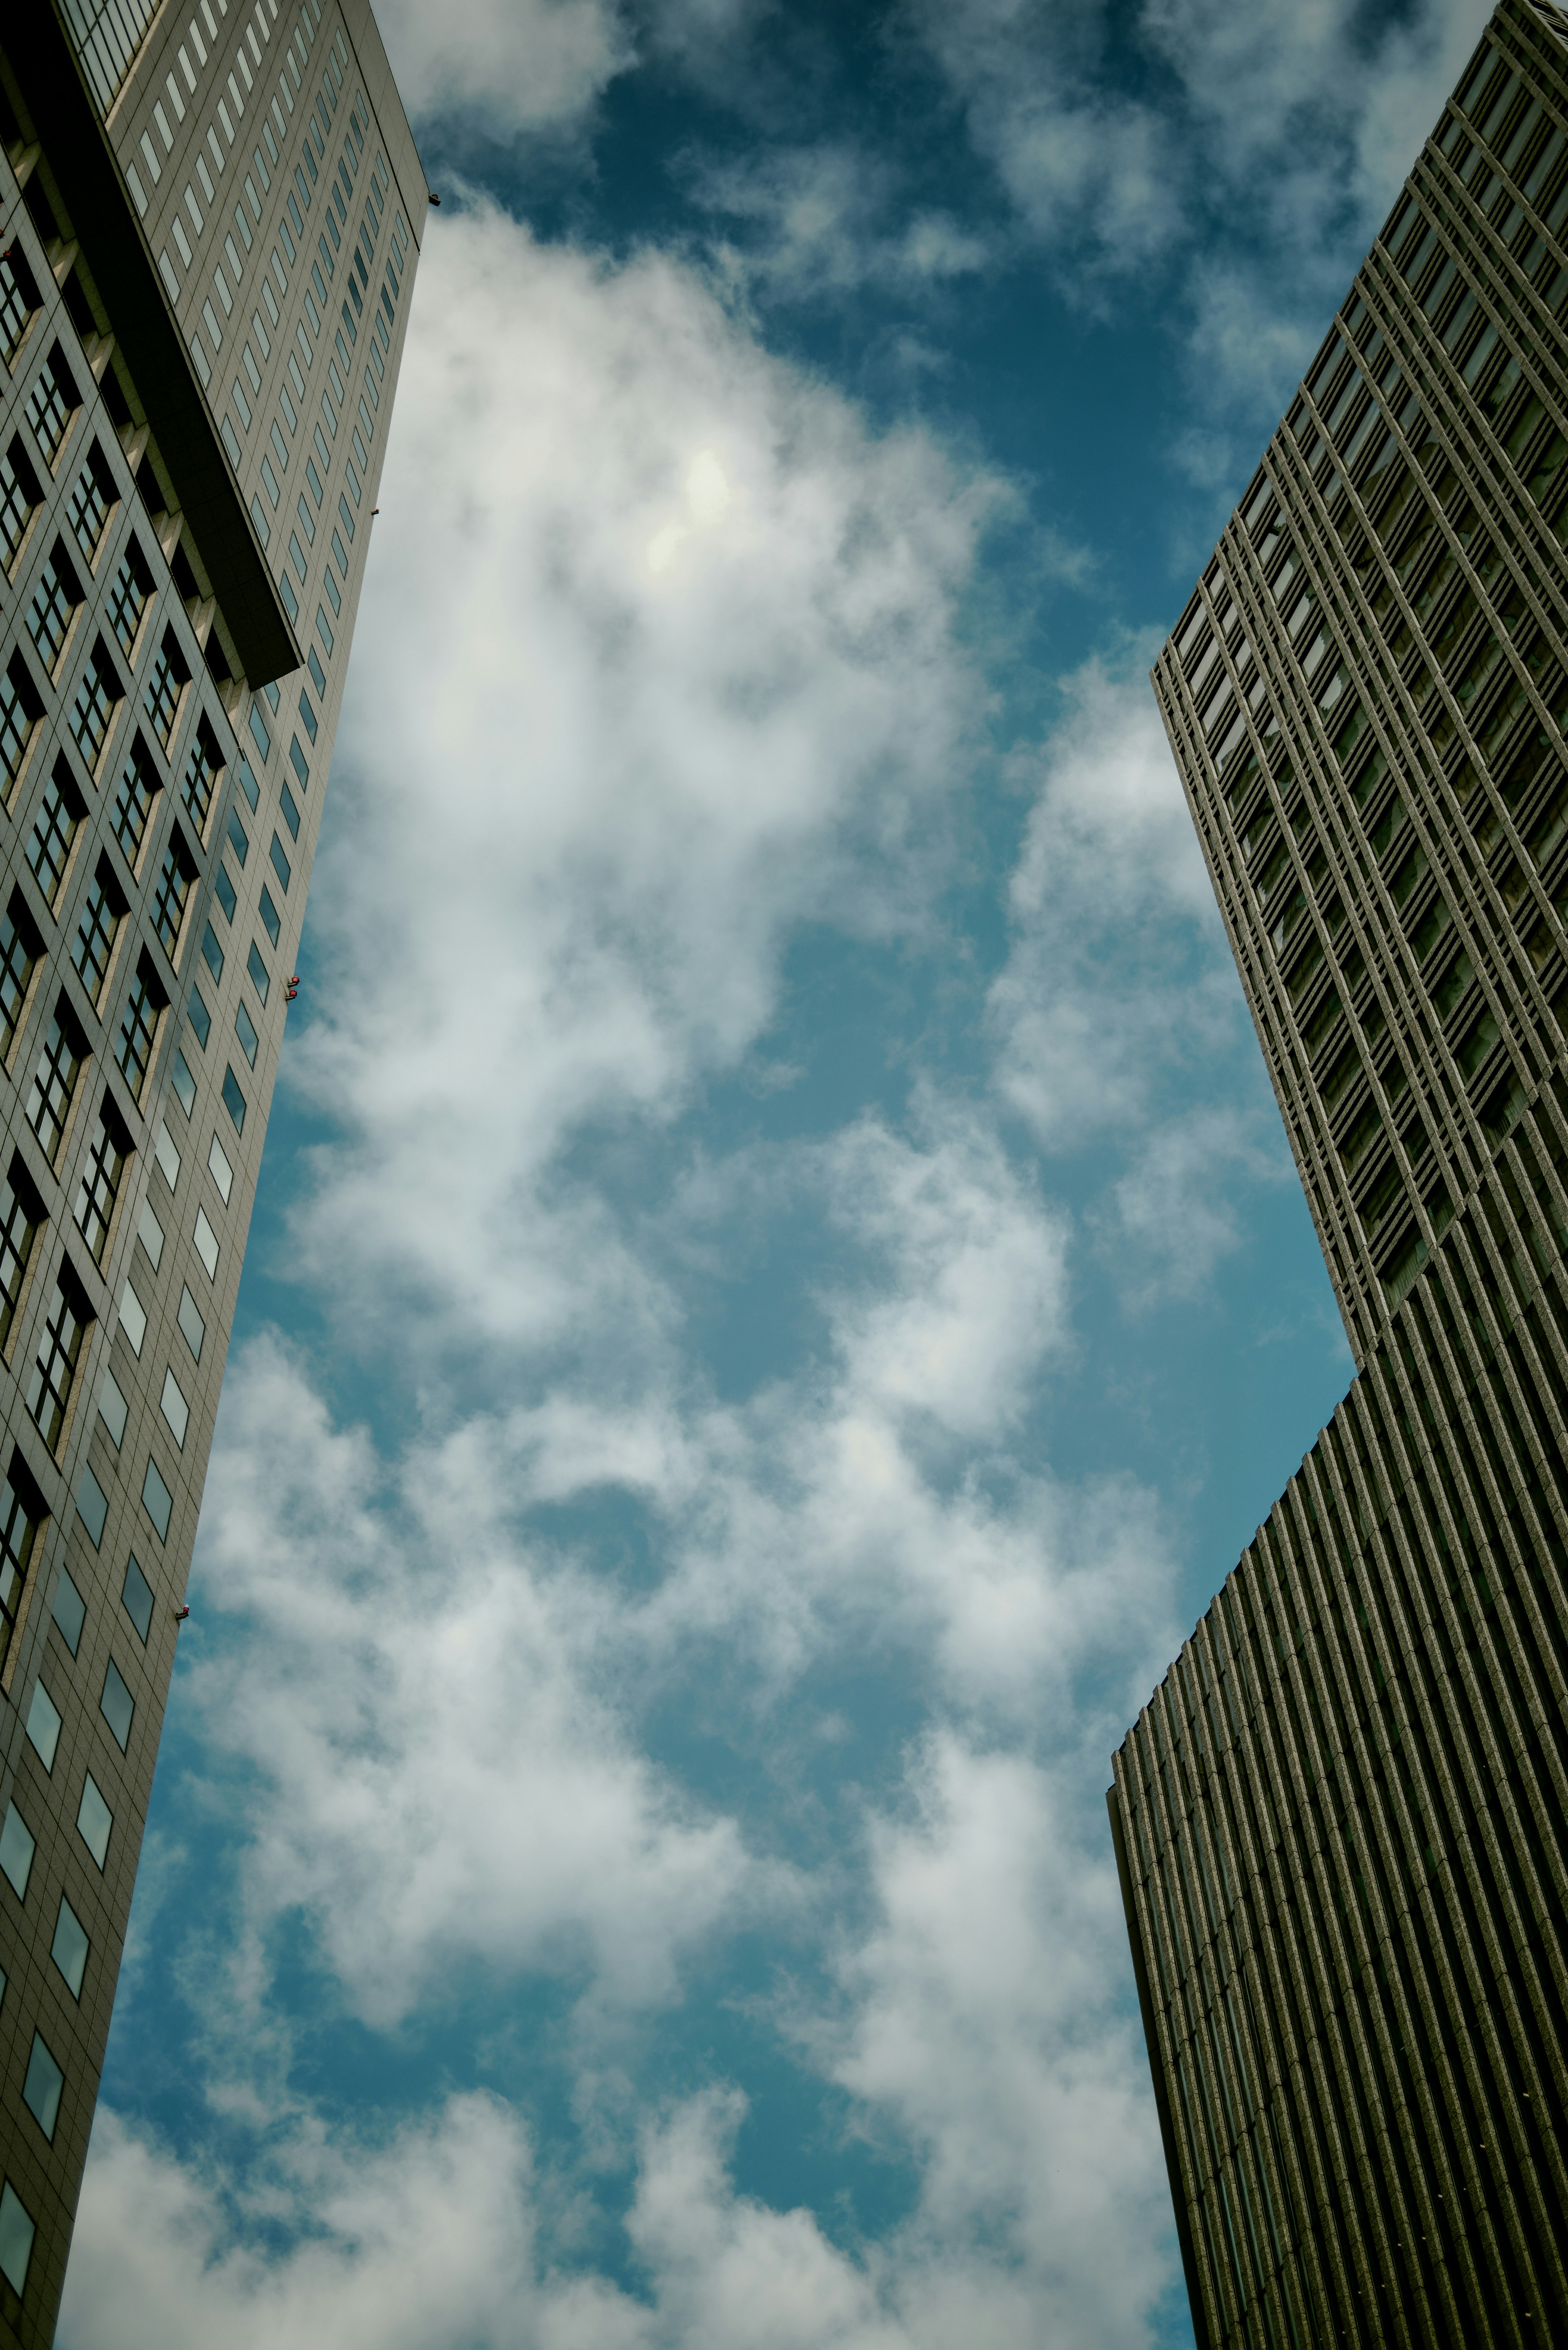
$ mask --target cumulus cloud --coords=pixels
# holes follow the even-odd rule
[[[943,208],[917,200],[890,158],[851,141],[830,141],[813,146],[774,146],[691,170],[693,196],[711,212],[745,228],[742,265],[750,286],[799,303],[871,286],[908,295],[929,292],[984,269],[992,257],[988,239]]]
[[[411,117],[462,113],[472,127],[500,136],[532,134],[557,137],[576,132],[611,80],[630,65],[636,53],[625,9],[615,0],[460,0],[437,11],[412,0],[384,0],[377,16],[400,93]]]
[[[298,1242],[309,1278],[398,1308],[418,1295],[494,1334],[543,1334],[571,1323],[584,1274],[618,1300],[625,1331],[653,1327],[644,1281],[582,1193],[556,1193],[554,1216],[533,1217],[554,1151],[596,1121],[672,1112],[705,1073],[734,1066],[772,1013],[782,939],[806,913],[871,935],[895,923],[940,847],[943,801],[960,782],[978,686],[954,640],[954,613],[992,491],[914,430],[875,438],[841,396],[766,356],[692,273],[651,254],[618,270],[535,242],[511,221],[479,211],[432,234],[421,265],[420,329],[405,359],[348,733],[333,784],[351,813],[317,867],[312,920],[334,943],[327,1012],[290,1053],[289,1076],[341,1125]]]

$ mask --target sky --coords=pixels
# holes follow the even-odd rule
[[[1351,1363],[1146,675],[1485,19],[1475,0],[385,0],[380,23],[434,188],[304,943],[58,2337],[70,2350],[1143,2350],[1192,2340],[1105,1815],[1112,1750],[1348,1384]]]

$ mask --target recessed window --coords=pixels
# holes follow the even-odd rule
[[[7,1341],[37,1229],[44,1219],[42,1205],[34,1197],[18,1161],[14,1161],[12,1176],[0,1184],[0,1347]]]
[[[40,1679],[35,1686],[26,1723],[26,1734],[47,1772],[51,1773],[58,1742],[62,1718]]]
[[[111,820],[113,832],[129,866],[134,873],[160,783],[150,754],[139,737],[127,761],[115,800]]]
[[[117,1196],[129,1155],[125,1138],[109,1097],[106,1095],[88,1146],[73,1213],[96,1263],[102,1263]]]
[[[318,695],[324,699],[327,689],[325,676],[321,662],[313,646],[307,649],[307,665]],[[318,608],[316,623],[329,654],[331,650],[331,634],[325,622],[325,617]]]
[[[129,1555],[122,1588],[122,1605],[144,1646],[148,1638],[153,1608],[153,1593],[133,1553]]]
[[[52,2143],[63,2089],[63,2074],[40,2034],[35,2032],[30,2057],[23,2088],[23,2098],[47,2138]]]
[[[204,1339],[204,1321],[188,1287],[182,1285],[178,1318],[179,1326],[194,1360],[199,1363]]]
[[[25,1899],[36,1843],[12,1802],[8,1806],[0,1834],[0,1867],[19,1899]]]
[[[187,1016],[203,1052],[209,1041],[211,1027],[211,1015],[198,987],[192,984],[188,1001]]]
[[[104,1867],[112,1824],[112,1813],[89,1772],[86,1777],[77,1824],[79,1834],[100,1870]]]
[[[140,1499],[161,1541],[166,1539],[172,1506],[172,1497],[153,1459],[150,1455]]]
[[[50,1956],[75,1999],[79,1999],[89,1947],[88,1937],[67,1898],[62,1895]]]
[[[221,859],[213,877],[214,891],[227,921],[233,922],[237,908],[237,896],[235,889],[223,863]]]
[[[231,1065],[226,1066],[223,1088],[223,1097],[237,1134],[242,1134],[246,1114],[246,1101]]]
[[[25,1390],[26,1404],[50,1452],[56,1451],[64,1428],[67,1405],[89,1318],[71,1283],[63,1278],[57,1284]]]
[[[264,885],[260,897],[259,907],[260,916],[275,948],[278,946],[280,935],[280,919],[268,889]]]
[[[210,923],[205,925],[202,946],[202,952],[215,983],[221,983],[224,960],[223,951]]]
[[[66,1567],[62,1564],[57,1575],[52,1608],[53,1618],[73,1657],[77,1655],[85,1621],[86,1606],[80,1592]]]
[[[189,1419],[189,1405],[171,1367],[166,1372],[161,1400],[161,1409],[178,1444],[182,1450]]]
[[[35,2231],[34,2223],[8,2179],[0,2189],[0,2271],[20,2298],[25,2290]]]
[[[85,1057],[80,1040],[63,1017],[64,999],[52,1016],[41,1048],[25,1113],[52,1166],[55,1162],[69,1115],[74,1090]]]
[[[135,1709],[133,1697],[114,1662],[111,1659],[108,1665],[100,1702],[100,1711],[122,1752],[127,1750]]]
[[[51,911],[57,906],[78,828],[87,810],[73,782],[66,760],[60,758],[44,786],[24,854]]]
[[[236,1008],[235,1032],[248,1063],[254,1069],[259,1045],[259,1036],[246,1005],[242,999]]]
[[[269,859],[285,892],[288,890],[291,876],[291,868],[275,831],[272,837],[269,852]]]

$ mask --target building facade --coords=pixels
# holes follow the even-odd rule
[[[428,191],[367,0],[16,0],[0,19],[0,2344],[53,2340],[376,498]]]
[[[1568,2341],[1568,17],[1545,0],[1503,0],[1154,671],[1154,683],[1354,1350],[1353,1387],[1116,1753],[1109,1807],[1194,2322],[1200,2345],[1541,2344]]]

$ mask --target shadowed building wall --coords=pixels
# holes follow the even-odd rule
[[[1353,1388],[1117,1752],[1109,1805],[1195,2325],[1203,2345],[1526,2344],[1568,2339],[1564,2116],[1568,2100],[1568,20],[1544,0],[1503,0],[1154,671],[1154,683],[1354,1350]]]
[[[51,2342],[92,2117],[361,581],[428,192],[366,0],[15,0],[0,25],[0,2342]]]

